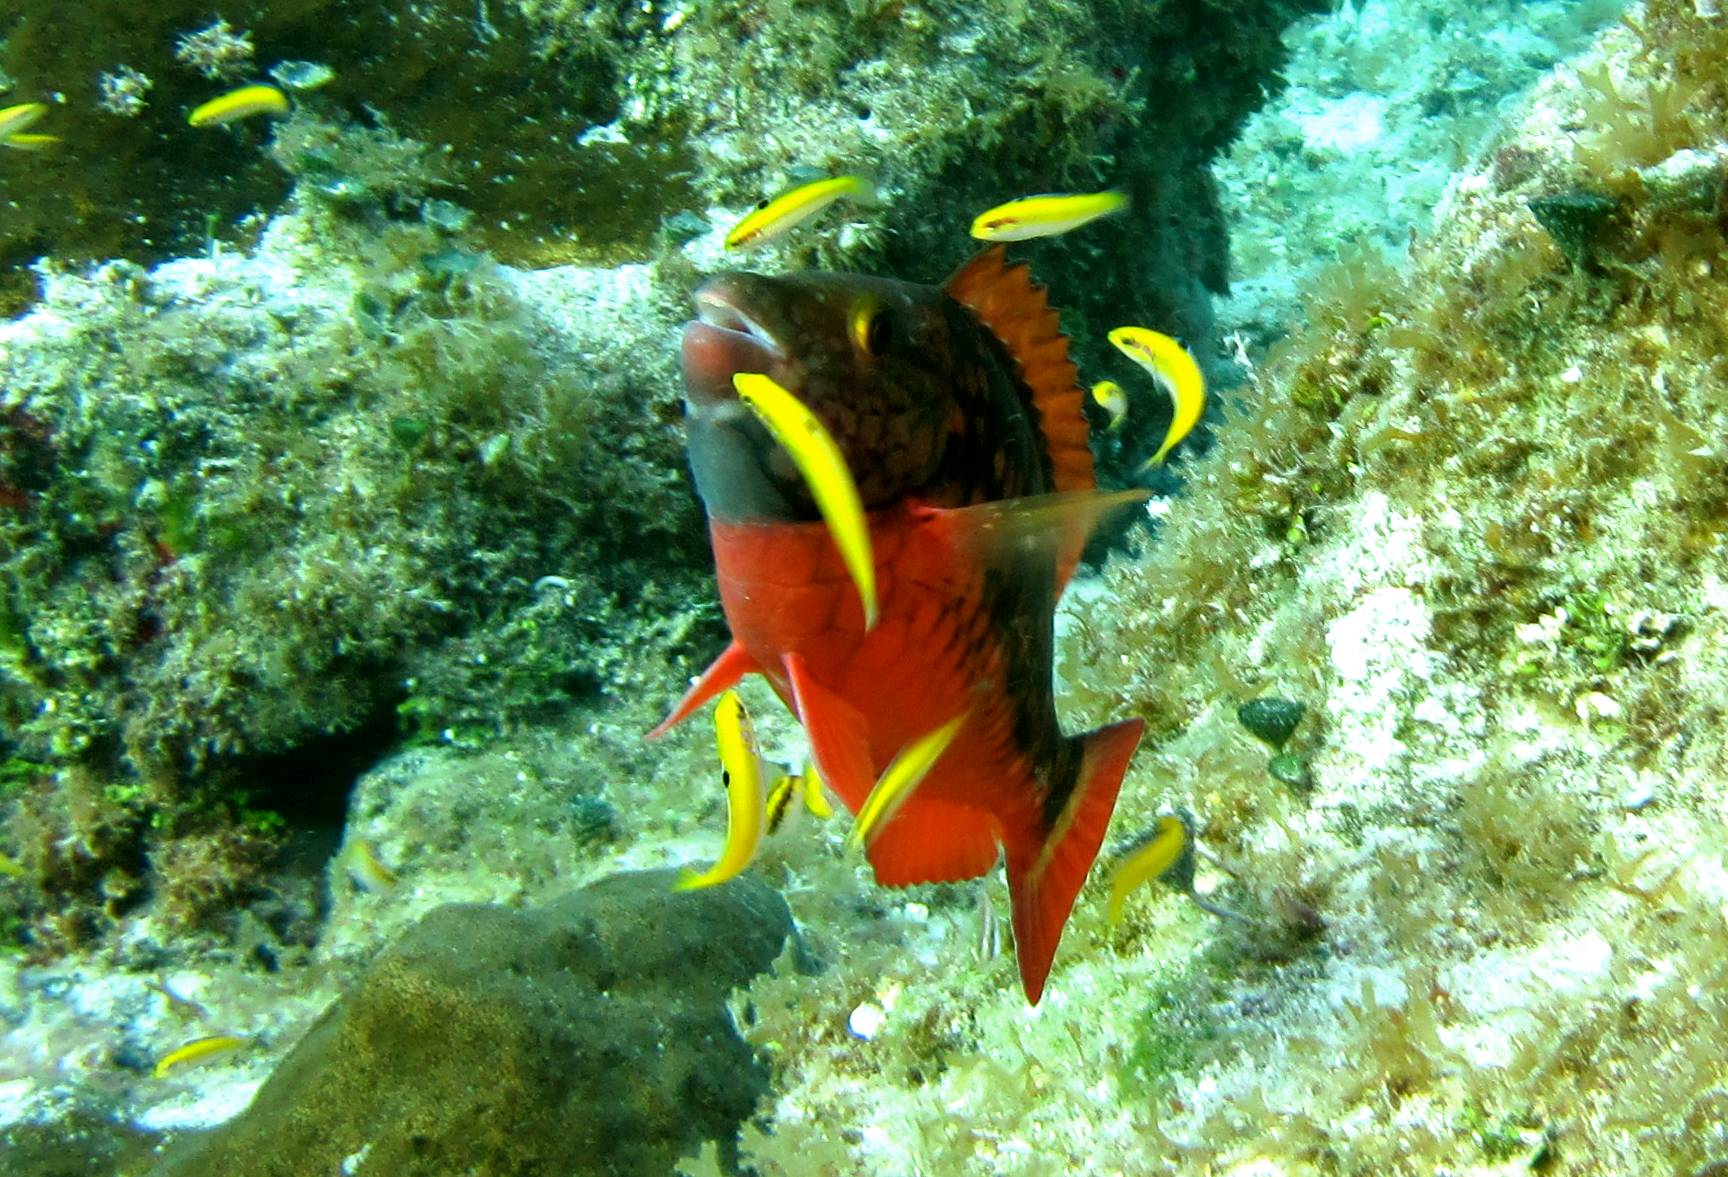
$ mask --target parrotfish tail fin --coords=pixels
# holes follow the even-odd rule
[[[1102,843],[1128,763],[1140,739],[1145,721],[1133,718],[1080,736],[1081,756],[1075,789],[1058,820],[1046,832],[1042,844],[1010,845],[1007,865],[1017,959],[1027,1000],[1035,1006],[1040,999],[1063,930],[1077,896]]]
[[[795,653],[785,656],[783,665],[791,684],[794,704],[811,744],[812,756],[824,781],[854,814],[863,805],[874,784],[867,725],[862,714],[836,694],[811,678],[805,660]]]
[[[648,741],[656,740],[712,699],[738,683],[745,674],[759,672],[760,667],[739,642],[734,639],[690,688],[666,718],[643,738]]]

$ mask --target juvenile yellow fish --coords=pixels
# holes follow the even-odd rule
[[[832,816],[832,808],[824,795],[820,779],[812,764],[801,774],[781,774],[769,789],[766,802],[767,832],[770,836],[776,834],[791,821],[796,810],[801,806],[820,820]]]
[[[22,865],[3,852],[0,852],[0,874],[15,878],[25,878],[26,872]]]
[[[63,140],[57,135],[21,132],[0,138],[0,146],[17,150],[36,151],[50,150],[60,145]]]
[[[739,396],[757,415],[777,441],[786,450],[806,482],[862,600],[866,630],[874,629],[879,613],[871,539],[859,492],[837,443],[819,419],[798,399],[766,375],[755,373],[735,373],[732,379]]]
[[[785,827],[797,805],[800,794],[800,778],[791,774],[782,774],[768,790],[765,803],[766,817],[766,833],[772,837]]]
[[[935,765],[957,735],[969,713],[963,713],[945,724],[902,748],[885,769],[859,809],[847,842],[850,847],[867,846],[892,819]]]
[[[1150,373],[1172,399],[1174,410],[1170,427],[1158,451],[1142,466],[1143,470],[1161,463],[1175,446],[1187,436],[1204,413],[1206,389],[1203,375],[1195,359],[1180,342],[1172,337],[1144,327],[1122,326],[1109,332],[1108,338],[1118,349]]]
[[[176,1068],[202,1062],[243,1048],[253,1043],[250,1037],[223,1034],[198,1038],[190,1041],[162,1056],[155,1064],[152,1074],[154,1078],[160,1079]]]
[[[825,820],[833,815],[833,809],[826,796],[823,783],[814,763],[806,764],[805,771],[799,779],[802,784],[805,806],[816,818]]]
[[[709,869],[699,873],[687,871],[674,888],[680,891],[714,886],[737,876],[749,866],[762,840],[766,810],[761,762],[751,721],[736,690],[728,690],[719,697],[715,713],[716,740],[727,794],[728,833],[720,859]]]
[[[780,237],[794,227],[814,217],[842,197],[868,204],[875,201],[874,185],[866,178],[854,174],[819,180],[798,186],[764,203],[742,219],[726,236],[724,244],[729,250],[759,246]]]
[[[972,237],[991,242],[1008,242],[1063,234],[1097,219],[1122,212],[1128,207],[1128,197],[1121,192],[1107,191],[1093,194],[1051,194],[1026,197],[991,208],[974,219],[970,231]]]
[[[364,839],[356,839],[351,841],[341,855],[340,864],[351,880],[363,890],[375,894],[387,891],[398,884],[399,876],[378,857],[370,842]]]
[[[1109,414],[1110,419],[1109,430],[1113,431],[1121,425],[1127,413],[1128,405],[1126,394],[1118,383],[1108,380],[1102,380],[1092,386],[1091,395],[1094,401]]]
[[[49,107],[46,103],[22,103],[0,109],[0,141],[25,131],[47,114]]]
[[[1173,815],[1159,818],[1150,837],[1123,858],[1112,874],[1107,919],[1112,924],[1118,923],[1127,898],[1138,887],[1167,873],[1181,858],[1187,842],[1186,830],[1181,820]]]
[[[219,96],[195,108],[188,117],[189,126],[197,127],[220,125],[261,114],[285,114],[291,109],[286,95],[274,86],[260,84],[242,87]]]

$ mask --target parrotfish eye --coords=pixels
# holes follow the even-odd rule
[[[894,343],[895,331],[889,309],[872,300],[860,303],[854,310],[851,318],[850,331],[854,344],[863,354],[873,357],[882,355]]]

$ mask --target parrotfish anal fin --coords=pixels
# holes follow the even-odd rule
[[[930,798],[914,797],[906,802],[870,845],[867,855],[879,884],[887,886],[903,886],[917,883],[952,882],[978,877],[993,867],[1000,853],[995,821],[983,810]]]
[[[1021,379],[1030,391],[1044,445],[1052,465],[1054,491],[1092,490],[1096,482],[1077,370],[1068,355],[1068,340],[1061,330],[1057,312],[1049,304],[1044,288],[1033,281],[1024,263],[1006,264],[1003,247],[998,244],[982,251],[960,267],[944,285],[950,297],[970,308],[1021,365]]]
[[[668,716],[643,738],[651,741],[659,738],[711,699],[738,683],[745,674],[759,672],[760,667],[739,642],[734,639],[690,688]]]
[[[1150,492],[1142,488],[1111,492],[1073,492],[991,502],[960,508],[926,508],[937,513],[959,547],[975,558],[978,567],[1015,569],[1030,561],[1049,561],[1055,570],[1058,594],[1071,576],[1091,531],[1113,510],[1146,500]]]
[[[797,654],[787,654],[783,664],[791,684],[795,708],[809,738],[813,757],[824,781],[855,814],[862,806],[874,784],[874,771],[870,754],[868,730],[864,717],[849,703],[811,678],[803,658]]]
[[[1023,843],[1010,842],[1007,864],[1017,958],[1024,990],[1031,1005],[1039,1002],[1060,939],[1076,897],[1101,846],[1127,765],[1140,739],[1145,721],[1133,718],[1081,736],[1082,752],[1077,785],[1059,820],[1046,833],[1041,843],[1029,838]]]

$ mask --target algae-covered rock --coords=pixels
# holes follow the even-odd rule
[[[680,1155],[711,1139],[730,1152],[736,1128],[767,1088],[767,1071],[737,1034],[724,1004],[727,993],[770,965],[793,933],[789,911],[778,893],[751,875],[702,892],[673,893],[674,871],[618,874],[537,909],[455,903],[435,910],[375,959],[353,991],[333,1007],[263,1085],[248,1112],[158,1170],[161,1177],[246,1173],[266,1177],[355,1172],[402,1176],[454,1174],[665,1175]]]
[[[117,263],[83,276],[48,273],[41,307],[0,327],[0,750],[8,780],[0,805],[32,888],[19,906],[34,943],[52,949],[94,938],[128,902],[168,893],[176,922],[199,925],[246,893],[262,848],[229,836],[236,825],[267,836],[296,799],[269,799],[267,756],[304,754],[297,778],[331,767],[323,737],[359,731],[373,754],[399,730],[418,742],[463,743],[651,682],[670,693],[683,675],[652,655],[689,644],[688,630],[709,609],[705,543],[684,472],[671,327],[645,267],[509,271],[438,224],[356,225],[317,205],[278,219],[257,248],[141,268]],[[171,844],[190,837],[204,848],[188,855]]]

